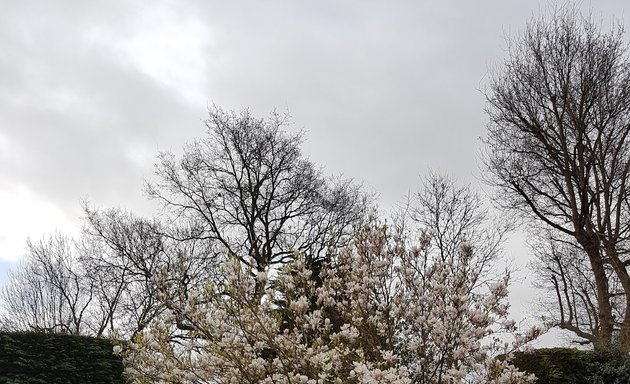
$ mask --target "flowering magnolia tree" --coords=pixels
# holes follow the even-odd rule
[[[516,338],[516,344],[502,342],[496,335],[500,332],[515,332],[514,322],[508,319],[507,287],[508,277],[479,286],[479,269],[473,246],[463,243],[447,257],[432,251],[430,235],[422,230],[416,240],[407,238],[402,232],[372,220],[357,232],[353,244],[337,251],[315,279],[302,256],[278,270],[258,272],[231,256],[222,266],[222,280],[182,290],[177,283],[176,270],[166,271],[156,280],[160,299],[169,309],[122,351],[129,376],[138,383],[524,383],[534,382],[534,378],[518,371],[506,361],[495,357],[500,353],[507,353],[530,338],[532,334]],[[264,291],[257,289],[262,283]]]

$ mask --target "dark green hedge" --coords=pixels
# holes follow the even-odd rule
[[[618,351],[602,352],[582,351],[574,349],[556,348],[552,349],[543,349],[515,354],[511,362],[520,370],[535,374],[538,379],[537,384],[630,384],[630,354]]]
[[[122,360],[111,352],[113,347],[110,340],[82,336],[23,332],[18,333],[0,333],[0,383],[21,384],[77,384],[81,383],[104,384],[124,384],[123,374]]]

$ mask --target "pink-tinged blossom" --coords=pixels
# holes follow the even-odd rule
[[[308,383],[351,383],[431,384],[464,383],[516,384],[532,382],[533,378],[518,371],[506,361],[495,359],[497,353],[508,353],[516,347],[495,341],[485,342],[497,329],[515,330],[514,322],[507,318],[507,278],[484,286],[478,286],[474,246],[464,243],[449,258],[439,258],[430,248],[431,238],[428,231],[422,231],[414,243],[400,233],[372,220],[357,232],[354,243],[334,254],[330,264],[335,267],[321,270],[321,282],[316,282],[303,257],[271,273],[255,271],[233,258],[223,263],[222,272],[226,280],[183,292],[166,283],[174,280],[167,274],[156,278],[156,286],[161,288],[160,300],[169,310],[143,331],[122,353],[125,357],[126,373],[137,383]],[[516,338],[521,344],[536,336],[533,332]],[[264,289],[256,289],[263,282]]]

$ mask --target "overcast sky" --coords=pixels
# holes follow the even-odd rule
[[[554,3],[550,1],[212,1],[54,1],[0,0],[0,285],[5,279],[6,269],[22,257],[27,236],[38,240],[45,232],[76,232],[81,220],[81,201],[87,199],[97,206],[119,206],[150,215],[151,207],[142,193],[143,181],[151,178],[157,151],[179,149],[185,142],[204,134],[203,122],[209,104],[236,110],[248,108],[261,117],[274,108],[291,113],[295,129],[306,130],[305,154],[329,173],[352,177],[380,195],[380,206],[390,207],[418,185],[418,176],[431,169],[450,173],[461,181],[475,183],[480,173],[479,154],[485,123],[483,90],[490,67],[499,65],[506,52],[506,37],[521,30],[529,18]],[[627,1],[580,2],[604,20],[624,18]],[[526,253],[517,237],[510,248],[513,256],[522,261]]]

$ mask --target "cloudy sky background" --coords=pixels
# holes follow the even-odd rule
[[[81,221],[81,201],[87,199],[97,206],[118,206],[151,215],[153,207],[142,194],[143,181],[151,178],[157,151],[179,149],[185,142],[204,134],[202,122],[209,104],[236,110],[248,107],[257,115],[265,115],[274,108],[291,113],[295,129],[306,130],[305,154],[329,173],[352,177],[380,195],[380,206],[390,208],[419,183],[419,176],[430,169],[448,172],[463,182],[477,183],[480,173],[479,154],[485,123],[483,90],[489,69],[500,63],[506,52],[506,37],[520,31],[530,17],[548,9],[551,1],[250,1],[54,1],[0,0],[0,285],[6,280],[6,271],[23,256],[26,237],[37,239],[56,230],[67,233],[77,232]],[[615,17],[624,20],[627,0],[578,3],[606,22]],[[517,313],[532,302],[528,276],[524,269],[514,289]],[[507,251],[520,265],[527,264],[522,236],[515,236]]]

